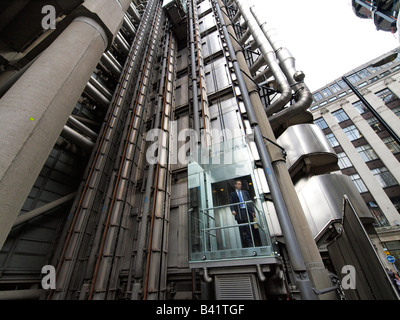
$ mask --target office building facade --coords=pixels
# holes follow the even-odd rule
[[[396,264],[398,268],[399,252],[400,198],[399,175],[400,147],[398,137],[400,133],[400,121],[399,117],[400,103],[399,97],[400,91],[399,81],[400,57],[394,60],[379,66],[374,66],[374,61],[382,60],[387,56],[398,52],[398,48],[391,52],[352,70],[342,77],[313,92],[314,102],[311,108],[314,118],[314,123],[320,127],[338,156],[341,173],[348,175],[354,183],[375,219],[375,226],[378,231],[378,238],[374,239],[377,249],[383,261],[385,261],[384,247],[392,255],[396,257]],[[353,89],[348,86],[347,81],[352,85]],[[361,99],[365,98],[366,102]]]

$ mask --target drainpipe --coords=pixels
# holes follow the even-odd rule
[[[249,30],[250,30],[252,35],[267,63],[279,87],[281,95],[278,99],[274,101],[271,105],[267,107],[266,111],[268,115],[272,115],[273,113],[277,112],[285,106],[289,102],[292,97],[292,90],[283,72],[278,63],[274,50],[268,41],[265,41],[265,37],[260,29],[257,24],[257,22],[250,12],[249,8],[244,5],[239,1],[236,0],[236,3],[239,9],[239,10],[246,22]]]
[[[213,0],[218,18],[222,27],[222,31],[227,44],[229,54],[233,64],[234,71],[237,77],[238,84],[240,89],[250,125],[253,129],[256,144],[270,190],[273,201],[277,214],[285,239],[293,270],[296,275],[297,284],[303,299],[308,300],[315,300],[315,295],[312,286],[307,274],[306,268],[294,230],[290,220],[288,212],[272,166],[270,157],[268,152],[258,123],[256,117],[237,58],[219,5],[217,0]]]

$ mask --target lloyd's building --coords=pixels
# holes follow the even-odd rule
[[[349,177],[338,172],[338,157],[308,110],[314,99],[306,84],[304,72],[296,69],[295,59],[254,5],[242,0],[167,1],[113,0],[55,0],[45,6],[39,1],[16,1],[2,4],[0,31],[1,58],[0,93],[0,299],[106,300],[261,299],[399,299],[370,240],[375,219]],[[231,201],[239,179],[246,199]],[[248,214],[240,221],[231,213],[236,206]],[[44,271],[55,276],[56,281],[42,282]],[[347,278],[356,273],[357,286]]]

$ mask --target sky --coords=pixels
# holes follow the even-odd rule
[[[261,16],[265,17],[265,21],[275,28],[283,43],[289,50],[296,60],[297,69],[302,71],[306,74],[305,82],[311,91],[317,90],[355,68],[386,53],[395,48],[400,46],[398,34],[376,30],[373,20],[358,18],[353,12],[350,0],[286,0],[282,1],[270,0],[252,0]]]

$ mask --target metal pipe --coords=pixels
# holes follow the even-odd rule
[[[143,212],[141,220],[141,225],[138,238],[138,248],[145,248],[146,238],[146,231],[148,227],[148,217],[150,206],[151,193],[153,185],[154,175],[154,164],[151,162],[148,169],[146,186],[144,198],[145,204],[144,202]],[[158,128],[161,122],[160,116],[161,112],[162,102],[162,96],[163,86],[160,86],[159,90],[159,94],[157,103],[156,114],[154,125],[154,128]],[[135,276],[139,278],[143,276],[143,271],[142,267],[143,261],[143,250],[138,250],[137,255],[135,261],[136,265],[135,270]],[[167,62],[167,54],[168,46],[165,46],[163,62],[162,69],[161,79],[165,79],[165,73]],[[168,39],[166,43],[170,41],[168,33],[167,35]]]
[[[258,264],[256,265],[257,273],[258,277],[261,282],[263,282],[267,279],[266,278],[262,270],[260,265]]]
[[[251,73],[254,74],[264,65],[266,64],[266,63],[265,59],[263,55],[260,55],[254,63],[249,68]]]
[[[272,75],[271,71],[268,66],[265,69],[258,74],[253,77],[254,83],[255,81],[258,85],[259,84],[265,80],[271,77]]]
[[[267,107],[266,113],[270,115],[278,111],[282,108],[289,102],[292,97],[292,90],[288,83],[287,79],[279,65],[274,51],[272,47],[268,41],[265,41],[265,38],[255,19],[252,15],[249,8],[240,1],[236,0],[236,2],[240,12],[247,23],[249,30],[250,28],[251,33],[267,63],[276,81],[279,86],[280,93],[280,97],[275,100],[271,105]]]
[[[95,144],[91,141],[80,134],[71,128],[65,125],[64,125],[63,129],[60,135],[66,139],[69,140],[78,146],[88,150],[92,150]]]
[[[250,7],[250,11],[265,37],[268,41],[275,52],[280,64],[280,66],[284,73],[289,83],[295,92],[295,97],[296,103],[289,108],[285,109],[269,118],[272,127],[275,128],[285,123],[291,118],[291,125],[296,123],[293,118],[297,115],[299,115],[299,122],[304,122],[304,116],[306,111],[311,105],[313,100],[312,95],[306,84],[303,81],[305,76],[302,71],[297,71],[295,65],[295,60],[294,58],[287,48],[282,46],[280,41],[277,36],[275,29],[267,27],[267,23],[262,21],[254,5]],[[309,119],[309,117],[305,117],[305,119]]]
[[[112,93],[102,84],[92,75],[90,79],[89,80],[90,83],[98,90],[109,100],[111,101],[112,97]]]
[[[192,87],[193,112],[194,116],[194,130],[198,137],[200,137],[200,124],[199,111],[198,98],[197,83],[197,79],[196,66],[194,37],[193,20],[193,14],[192,1],[188,1],[188,8],[189,14],[188,12],[189,20],[188,18],[189,28],[190,54],[191,58],[191,65]]]
[[[132,75],[135,75],[142,61],[146,46],[145,35],[150,27],[149,17],[153,15],[154,1],[149,1],[139,25],[129,57],[121,74],[121,80],[118,84],[112,103],[108,111],[109,115],[102,130],[96,150],[93,154],[93,158],[79,197],[71,215],[69,229],[67,232],[66,239],[61,248],[56,270],[58,276],[57,283],[57,291],[51,291],[48,299],[57,299],[61,300],[66,299],[69,289],[70,283],[75,279],[73,271],[79,260],[79,248],[84,240],[85,231],[92,216],[90,213],[96,205],[95,199],[99,191],[101,178],[107,172],[108,155],[104,150],[109,150],[116,139],[117,134],[124,129],[124,120],[129,111],[131,101],[125,89],[130,88],[136,85],[137,77]],[[95,261],[93,262],[97,257],[97,250],[92,247],[92,253],[90,253],[86,269],[87,278],[90,278],[90,273],[94,268]],[[101,218],[105,215],[101,215],[97,221],[101,225],[105,221]],[[100,235],[97,240],[95,236],[94,246],[100,242]],[[106,54],[113,58],[107,51]],[[114,124],[114,119],[118,120]]]
[[[13,228],[18,226],[30,220],[50,211],[51,210],[56,208],[66,203],[71,200],[73,200],[76,194],[76,192],[74,192],[70,194],[60,198],[47,204],[20,215],[17,218],[14,223]]]
[[[128,9],[128,12],[136,22],[139,22],[140,20],[140,15],[135,6],[133,3],[131,3]]]
[[[71,125],[72,126],[81,131],[88,136],[94,140],[96,140],[98,136],[96,133],[79,121],[75,118],[71,116],[69,116],[68,121]]]
[[[95,100],[95,101],[102,110],[107,110],[111,102],[95,87],[92,83],[88,82],[85,87],[84,92],[88,94],[91,98]]]
[[[114,75],[118,76],[120,75],[122,71],[122,67],[119,63],[112,55],[108,50],[107,52],[103,53],[101,60],[108,68]]]
[[[115,38],[115,42],[118,46],[119,49],[126,55],[130,54],[129,53],[129,45],[128,43],[122,35],[121,32],[118,32],[117,36]]]
[[[135,36],[136,30],[134,26],[130,20],[127,16],[126,13],[124,16],[123,25],[128,31],[133,38],[134,34]]]
[[[217,0],[213,0],[218,18],[222,27],[222,31],[227,44],[228,51],[232,60],[234,71],[237,77],[238,83],[249,121],[253,129],[254,133],[255,141],[270,190],[273,201],[276,211],[284,236],[293,269],[297,277],[297,281],[301,294],[304,299],[311,300],[316,299],[306,271],[306,267],[301,252],[300,247],[290,220],[288,212],[272,166],[270,157],[268,152],[259,126],[255,114],[236,56],[224,19]]]
[[[207,283],[211,283],[213,280],[213,278],[209,276],[208,270],[205,266],[203,269],[203,280]]]
[[[0,300],[36,300],[41,298],[45,296],[45,291],[42,289],[28,289],[26,290],[14,290],[0,291]]]

